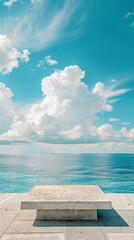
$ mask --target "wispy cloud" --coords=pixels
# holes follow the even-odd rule
[[[53,5],[53,12],[50,6],[50,1],[42,1],[42,7],[38,8],[33,8],[29,5],[23,8],[22,12],[19,15],[19,20],[15,22],[11,22],[7,17],[3,19],[0,28],[0,32],[8,36],[12,41],[15,47],[21,49],[25,47],[33,51],[37,51],[47,47],[60,39],[68,36],[71,32],[67,30],[70,22],[71,22],[73,26],[78,19],[79,15],[76,14],[81,5],[81,1],[71,0],[73,1],[64,1],[64,5],[60,5],[58,1],[55,1]],[[45,21],[43,20],[45,15]]]
[[[134,15],[134,12],[127,12],[124,17],[127,18]]]
[[[122,122],[123,125],[129,125],[131,123],[127,122]]]
[[[109,122],[117,122],[121,120],[117,118],[109,118]]]
[[[47,56],[40,60],[39,61],[36,66],[36,68],[40,68],[44,70],[45,69],[47,69],[47,67],[52,66],[58,64],[58,61],[53,59],[52,58],[49,54],[48,56]]]
[[[39,61],[36,66],[37,68],[41,68],[44,67],[45,62],[43,61],[45,60],[39,60]]]
[[[115,89],[115,88],[114,84],[112,87],[106,88],[102,82],[98,82],[95,86],[93,90],[93,93],[97,93],[101,96],[105,98],[112,98],[118,96],[119,96],[126,93],[127,92],[131,90],[129,89],[125,89],[127,88],[123,89]]]
[[[110,81],[111,83],[115,83],[117,81],[115,79],[111,79]]]
[[[134,27],[134,23],[133,21],[130,25],[130,27]]]

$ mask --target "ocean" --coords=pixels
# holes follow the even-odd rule
[[[34,185],[43,184],[95,184],[99,185],[104,192],[117,193],[134,193],[134,154],[45,154],[43,155],[17,155],[13,156],[5,155],[0,155],[0,192],[12,192],[16,193],[29,191]]]

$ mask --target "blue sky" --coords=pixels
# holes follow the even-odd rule
[[[0,153],[14,152],[14,154],[23,153],[66,152],[134,152],[134,130],[133,126],[134,118],[133,110],[134,66],[134,2],[131,0],[108,1],[104,0],[97,1],[93,0],[69,0],[59,0],[55,1],[47,0],[2,0],[0,4],[0,112],[1,119],[0,122]]]

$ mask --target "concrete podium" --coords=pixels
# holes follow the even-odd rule
[[[105,196],[101,189],[96,185],[39,185],[34,187],[28,194],[26,198],[21,202],[21,209],[37,209],[37,214],[36,219],[39,220],[97,220],[97,209],[111,209],[111,203]]]

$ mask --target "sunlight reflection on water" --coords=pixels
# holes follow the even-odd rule
[[[127,192],[129,193],[134,192],[134,154],[68,154],[43,154],[45,155],[17,156],[10,156],[0,155],[0,192],[25,192],[30,190],[32,186],[39,184],[97,184],[102,188],[104,192]]]

